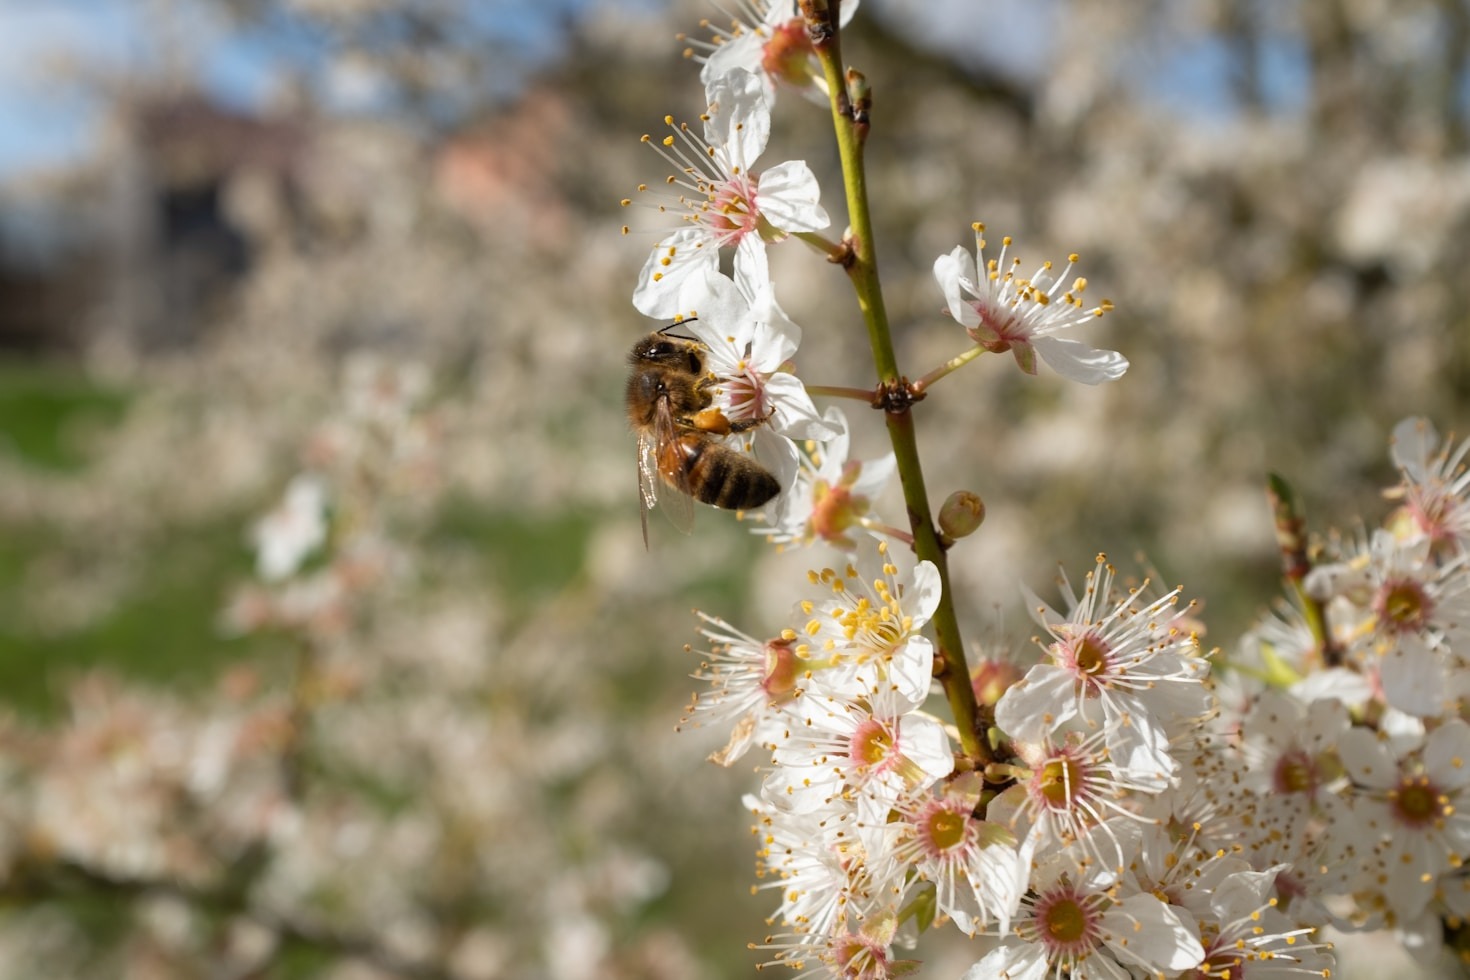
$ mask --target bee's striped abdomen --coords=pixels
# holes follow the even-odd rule
[[[711,442],[700,442],[687,448],[686,471],[689,492],[699,501],[726,509],[749,509],[762,506],[780,492],[779,482],[756,461],[729,447]]]

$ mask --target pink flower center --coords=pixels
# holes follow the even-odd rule
[[[873,770],[882,770],[892,765],[897,755],[897,740],[896,733],[878,719],[870,718],[861,723],[851,736],[849,753],[852,761],[861,767]]]
[[[981,323],[967,329],[973,340],[992,353],[1003,353],[1015,346],[1030,346],[1030,339],[1025,330],[1023,320],[1014,310],[999,308],[986,301],[976,301],[972,305]]]
[[[761,65],[763,70],[772,77],[799,86],[805,85],[811,78],[810,56],[813,52],[809,34],[802,18],[794,18],[774,28],[770,39],[763,44]]]
[[[928,803],[919,818],[920,837],[925,851],[932,856],[937,857],[961,849],[967,842],[967,827],[970,817],[967,806],[960,800],[941,801],[935,800]]]
[[[1386,632],[1398,635],[1419,632],[1426,627],[1434,608],[1434,602],[1420,582],[1410,578],[1401,578],[1386,580],[1380,587],[1374,601],[1374,611]]]
[[[1112,664],[1112,651],[1110,645],[1097,633],[1090,629],[1080,635],[1063,635],[1056,645],[1059,664],[1076,675],[1078,681],[1087,681],[1089,687],[1106,679]],[[1066,627],[1057,627],[1058,632],[1062,632]]]
[[[736,244],[746,234],[756,230],[761,219],[757,199],[758,178],[747,174],[739,174],[718,185],[712,196],[709,208],[705,212],[705,223],[720,235],[722,244]]]
[[[845,532],[856,520],[858,515],[853,506],[853,499],[849,489],[844,485],[832,486],[825,481],[816,481],[813,491],[813,508],[810,519],[810,526],[814,535],[830,542],[846,541]]]
[[[1049,808],[1060,810],[1068,809],[1074,805],[1078,795],[1083,790],[1083,774],[1081,765],[1078,760],[1063,755],[1048,760],[1041,768],[1036,779],[1036,793]]]
[[[889,975],[887,950],[861,933],[850,933],[835,942],[834,958],[840,971],[837,975],[845,980],[885,980]]]
[[[1064,885],[1039,898],[1034,908],[1034,922],[1038,932],[1037,938],[1052,954],[1049,958],[1056,960],[1061,958],[1080,959],[1088,955],[1097,945],[1100,933],[1099,921],[1092,903],[1078,893],[1069,885]]]
[[[1310,794],[1315,791],[1320,782],[1317,768],[1312,758],[1306,753],[1298,749],[1283,755],[1277,762],[1274,778],[1275,789],[1281,793],[1305,793]]]
[[[1446,796],[1425,777],[1405,777],[1398,787],[1389,793],[1388,799],[1396,818],[1403,824],[1414,829],[1423,829],[1446,817],[1452,809]]]

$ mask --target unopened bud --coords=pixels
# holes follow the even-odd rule
[[[955,491],[945,501],[940,511],[938,521],[940,531],[949,539],[954,540],[970,535],[982,524],[985,517],[985,506],[980,496],[968,491]]]
[[[805,666],[797,655],[792,641],[784,638],[777,638],[766,642],[764,646],[765,674],[761,684],[766,694],[768,702],[773,705],[785,704],[794,698],[798,682],[804,671]]]
[[[971,684],[978,704],[993,707],[1000,699],[1002,695],[1021,679],[1021,670],[1012,662],[1003,658],[992,659],[982,658],[971,672]]]
[[[872,105],[872,92],[865,75],[855,69],[848,69],[846,76],[846,88],[854,125],[867,126]]]
[[[829,0],[800,0],[799,4],[803,17],[812,36],[814,44],[830,39],[832,32],[833,18]]]

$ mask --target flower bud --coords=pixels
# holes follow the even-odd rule
[[[853,122],[858,125],[866,126],[872,105],[872,95],[871,88],[865,76],[860,72],[849,68],[846,75],[846,86]]]
[[[819,72],[814,72],[811,56],[813,50],[810,37],[804,22],[799,19],[792,19],[769,28],[769,38],[762,47],[761,67],[771,78],[786,82],[797,88],[804,88],[813,83]]]
[[[765,675],[761,685],[765,692],[769,703],[775,705],[787,703],[794,698],[800,677],[803,675],[805,666],[797,655],[792,641],[784,638],[768,640],[764,645]]]
[[[973,533],[983,522],[985,515],[985,505],[979,496],[968,491],[955,491],[946,499],[939,513],[938,523],[940,531],[951,540],[959,539]]]
[[[996,704],[1007,690],[1021,679],[1022,674],[1019,668],[1012,662],[1003,658],[992,659],[982,658],[971,671],[971,683],[978,704],[992,706]]]

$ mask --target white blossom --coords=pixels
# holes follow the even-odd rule
[[[676,172],[655,194],[644,184],[639,190],[660,213],[675,212],[682,221],[681,227],[663,237],[648,255],[633,296],[633,305],[647,316],[668,319],[679,313],[681,283],[689,276],[701,270],[717,271],[720,247],[735,247],[734,278],[753,294],[770,281],[764,245],[793,233],[820,230],[829,224],[815,177],[804,161],[788,161],[758,172],[752,168],[766,146],[771,117],[758,77],[736,68],[711,84],[702,140],[685,125],[674,126],[671,116],[666,120],[674,131],[657,146]]]
[[[944,294],[949,314],[967,330],[976,343],[995,353],[1011,351],[1022,370],[1035,375],[1037,354],[1056,372],[1072,381],[1093,384],[1122,377],[1130,364],[1117,352],[1092,348],[1076,340],[1060,336],[1092,321],[1113,308],[1109,300],[1085,309],[1081,296],[1088,282],[1080,277],[1067,282],[1077,255],[1070,256],[1066,268],[1059,273],[1047,261],[1028,278],[1018,274],[1020,258],[1007,259],[1012,240],[1006,236],[999,259],[985,260],[984,226],[977,223],[975,256],[958,246],[949,254],[940,256],[934,263],[934,274]]]

